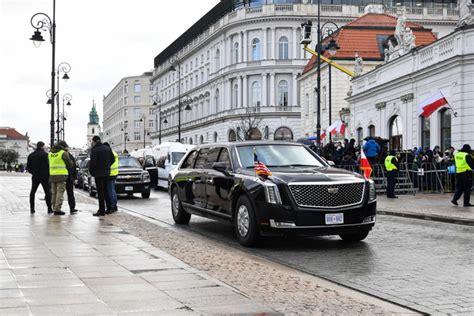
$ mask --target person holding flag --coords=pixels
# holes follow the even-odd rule
[[[257,152],[255,147],[253,148],[254,160],[254,166],[255,174],[264,178],[266,178],[272,175],[272,172],[268,169],[264,163],[258,160]]]
[[[365,179],[369,179],[373,170],[364,152],[364,150],[365,149],[361,148],[360,165],[360,169],[363,170]]]

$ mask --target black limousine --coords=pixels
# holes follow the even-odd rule
[[[323,159],[306,146],[294,143],[259,141],[250,142],[203,145],[189,151],[170,175],[170,191],[173,220],[178,224],[188,224],[192,214],[233,223],[238,240],[242,245],[251,246],[262,236],[281,235],[287,233],[301,233],[305,235],[339,235],[344,241],[359,241],[364,239],[375,224],[376,210],[376,198],[374,182],[358,174],[332,167]],[[254,168],[255,153],[260,162],[264,163],[271,172],[272,176],[264,177],[256,175]]]

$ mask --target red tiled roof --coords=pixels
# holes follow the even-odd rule
[[[397,22],[397,18],[387,14],[381,14],[369,13],[341,27],[334,36],[340,48],[334,56],[330,56],[326,51],[325,56],[332,59],[344,59],[349,60],[354,59],[356,53],[365,60],[377,60],[382,61],[384,57],[380,50],[377,36],[393,36]],[[431,43],[437,39],[433,32],[429,29],[425,29],[421,26],[415,23],[407,22],[407,26],[411,28],[416,38],[415,40],[416,46],[427,45]],[[310,60],[304,69],[303,73],[310,71],[315,65],[316,61],[316,57],[312,56]],[[322,42],[327,42],[331,39],[327,38]]]
[[[0,127],[0,135],[6,135],[7,139],[18,140],[28,140],[28,137],[21,134],[13,128],[5,127]]]

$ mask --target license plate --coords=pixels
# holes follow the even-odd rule
[[[343,224],[344,222],[344,217],[343,213],[336,213],[334,214],[325,214],[325,222],[327,225],[336,224]]]
[[[133,191],[133,186],[126,186],[125,189],[125,191]]]

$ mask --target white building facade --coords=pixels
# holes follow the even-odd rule
[[[146,72],[139,76],[133,76],[122,78],[110,92],[103,98],[103,111],[104,115],[103,122],[104,141],[107,141],[115,151],[121,152],[125,149],[130,152],[151,145],[151,141],[149,133],[155,130],[155,120],[152,111],[152,106],[153,102],[151,97],[153,93],[150,86],[151,72]]]
[[[12,150],[16,151],[19,155],[18,159],[18,163],[22,163],[26,165],[27,161],[27,157],[29,154],[29,136],[20,134],[15,128],[9,127],[0,127],[0,149],[5,150]]]
[[[301,23],[316,16],[318,6],[304,1],[254,1],[248,6],[241,5],[240,1],[223,0],[185,33],[155,58],[155,67],[151,81],[152,86],[161,101],[155,112],[157,129],[152,134],[153,142],[178,140],[178,129],[180,129],[182,142],[190,144],[208,143],[244,139],[294,140],[302,136],[300,120],[301,102],[297,80],[310,56],[302,50],[300,43]],[[364,12],[357,5],[322,5],[323,21],[330,19],[343,25]],[[443,21],[452,28],[454,24],[447,15],[438,17],[437,21]],[[169,69],[172,64],[175,71]],[[182,105],[178,107],[179,98]]]
[[[349,99],[352,124],[351,134],[361,133],[366,137],[371,129],[376,135],[389,139],[392,148],[404,149],[422,146],[424,148],[440,145],[444,151],[449,145],[459,149],[464,143],[474,144],[474,26],[467,26],[425,47],[419,48],[368,73],[353,79],[353,94]],[[428,119],[424,119],[417,113],[417,105],[440,91],[444,94],[452,109],[444,107],[435,112]]]

